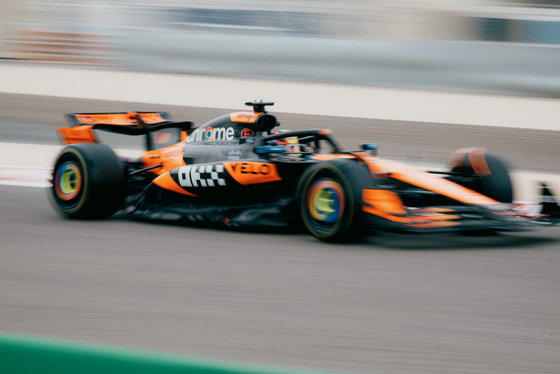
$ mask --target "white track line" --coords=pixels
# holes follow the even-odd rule
[[[20,166],[10,166],[0,165],[0,185],[6,185],[28,187],[36,187],[43,188],[51,186],[52,172],[51,168]]]

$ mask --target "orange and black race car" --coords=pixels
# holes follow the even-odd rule
[[[57,129],[63,143],[67,145],[60,153],[54,165],[51,195],[55,207],[64,215],[72,218],[93,219],[106,218],[121,210],[126,215],[152,219],[181,220],[188,222],[206,222],[241,227],[268,226],[292,226],[305,228],[310,234],[324,241],[356,240],[369,230],[384,230],[402,232],[427,232],[457,230],[485,230],[496,231],[523,230],[539,224],[557,224],[560,220],[560,209],[547,187],[543,185],[543,199],[538,212],[527,213],[512,203],[513,193],[507,166],[500,158],[480,148],[461,149],[451,155],[449,172],[430,172],[376,156],[376,144],[363,144],[358,151],[343,151],[327,129],[277,131],[277,119],[264,109],[273,103],[249,102],[254,111],[230,113],[194,129],[191,122],[173,122],[162,112],[68,114],[73,127]],[[144,136],[147,152],[138,159],[121,158],[111,149],[97,140],[94,129],[123,134]]]

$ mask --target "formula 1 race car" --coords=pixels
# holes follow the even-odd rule
[[[512,204],[513,192],[507,166],[502,159],[480,148],[459,149],[451,155],[449,172],[430,172],[376,156],[377,143],[363,144],[358,151],[343,151],[327,129],[276,131],[279,122],[264,109],[274,103],[248,102],[253,112],[237,112],[222,116],[196,128],[189,122],[173,122],[165,112],[68,114],[73,127],[57,129],[63,143],[67,145],[59,154],[54,166],[51,198],[58,211],[69,218],[92,219],[106,218],[119,211],[134,217],[213,223],[241,227],[268,226],[292,226],[305,228],[310,234],[324,241],[355,241],[369,230],[405,232],[434,232],[454,230],[499,231],[525,230],[538,224],[559,224],[560,209],[546,185],[542,187],[544,198],[538,212],[527,213]],[[145,137],[146,153],[137,159],[119,157],[108,146],[99,143],[93,129]]]

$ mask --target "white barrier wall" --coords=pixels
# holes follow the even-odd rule
[[[304,36],[232,34],[203,32],[184,33],[149,30],[124,30],[118,30],[118,44],[124,47],[117,50],[119,63],[122,68],[130,70],[278,80],[299,81],[385,87],[425,89],[560,98],[560,46],[548,47],[502,43],[449,42],[435,41],[394,41],[308,37]]]

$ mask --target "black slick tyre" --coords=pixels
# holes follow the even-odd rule
[[[103,144],[93,143],[82,143],[67,146],[60,152],[55,163],[53,171],[53,185],[49,191],[49,195],[54,206],[63,216],[78,219],[97,219],[108,218],[116,212],[123,206],[125,194],[126,180],[123,164],[118,157],[110,148]]]
[[[454,168],[453,167],[452,172],[457,172],[474,176],[476,177],[476,182],[472,189],[502,203],[512,203],[513,199],[513,188],[510,176],[509,168],[506,162],[500,157],[491,153],[484,153],[484,160],[488,168],[489,174],[476,174],[475,170],[470,164],[468,157],[465,157],[463,166]]]
[[[310,167],[305,171],[300,180],[297,191],[299,211],[302,223],[309,233],[319,239],[326,242],[355,242],[361,240],[365,231],[362,209],[362,189],[371,183],[371,175],[366,166],[358,164],[357,160],[341,159],[336,159],[317,164]]]
[[[503,159],[493,154],[485,154],[485,158],[491,173],[491,175],[481,176],[482,184],[484,188],[485,195],[503,203],[512,203],[513,199],[513,189],[508,166]]]

